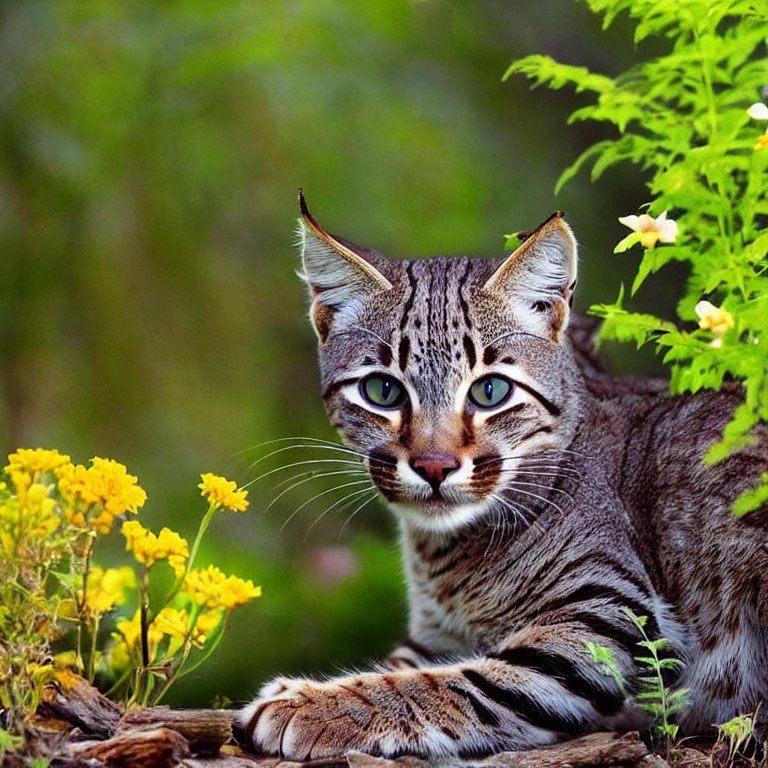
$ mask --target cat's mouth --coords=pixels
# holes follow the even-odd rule
[[[434,478],[419,479],[410,468],[410,464],[405,460],[382,454],[369,457],[368,470],[371,478],[384,498],[392,505],[407,507],[413,510],[420,509],[427,516],[451,515],[456,508],[484,503],[484,499],[493,488],[493,484],[486,481],[477,482],[476,470],[468,465],[463,472],[457,464],[456,475],[465,475],[440,482],[435,482]]]
[[[404,500],[390,503],[390,507],[402,518],[419,529],[440,533],[448,532],[482,517],[488,512],[488,502],[481,500],[476,500],[466,503],[455,503],[442,498],[431,498],[417,501],[410,501]]]

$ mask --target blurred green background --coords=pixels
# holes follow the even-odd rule
[[[150,495],[141,520],[156,529],[167,524],[191,538],[203,509],[196,486],[201,472],[212,471],[245,482],[294,458],[291,451],[251,465],[270,450],[263,442],[298,435],[332,439],[319,398],[313,334],[309,328],[293,239],[296,189],[303,185],[312,212],[329,230],[398,258],[439,254],[502,255],[503,233],[531,228],[556,209],[564,209],[583,246],[578,307],[613,298],[635,264],[633,255],[612,256],[612,245],[627,232],[615,220],[646,201],[642,178],[633,168],[618,168],[593,187],[584,175],[553,197],[558,173],[599,135],[593,126],[566,126],[567,114],[584,101],[570,92],[531,91],[523,79],[500,82],[511,58],[537,52],[615,75],[641,56],[621,20],[606,33],[584,5],[568,0],[392,0],[376,3],[357,0],[98,0],[11,0],[0,4],[0,436],[4,452],[19,446],[56,447],[83,463],[96,454],[124,461]],[[328,486],[308,482],[265,509],[289,474],[276,473],[253,486],[248,513],[223,515],[213,524],[200,558],[263,585],[263,597],[237,613],[216,657],[181,683],[169,702],[205,705],[218,693],[235,700],[249,697],[264,679],[277,673],[329,673],[385,655],[404,629],[405,605],[394,522],[376,501],[349,522],[337,508],[310,527],[335,496],[328,494],[310,503],[280,529],[297,506]],[[658,310],[665,297],[648,294],[637,301]],[[100,555],[118,560],[120,536]]]

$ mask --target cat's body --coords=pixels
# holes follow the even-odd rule
[[[364,453],[371,477],[400,518],[410,603],[409,638],[388,660],[389,669],[319,681],[277,679],[242,714],[249,739],[260,749],[299,760],[334,755],[353,748],[385,755],[408,753],[436,755],[480,753],[545,744],[573,734],[629,724],[635,716],[615,678],[592,658],[587,642],[608,647],[630,691],[637,677],[638,631],[621,609],[648,616],[647,634],[667,637],[684,665],[679,684],[691,689],[691,703],[682,724],[691,731],[751,710],[768,697],[767,521],[758,513],[738,521],[729,511],[734,499],[768,470],[768,428],[759,425],[751,447],[714,466],[702,464],[701,455],[718,440],[740,397],[735,390],[672,398],[658,381],[616,379],[601,371],[584,352],[579,322],[568,337],[569,301],[575,282],[575,242],[561,218],[551,217],[507,260],[438,259],[396,263],[325,233],[305,210],[304,267],[313,298],[312,319],[319,336],[322,386],[329,415],[349,446]]]

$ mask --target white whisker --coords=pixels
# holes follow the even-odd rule
[[[339,533],[339,540],[343,534],[345,529],[354,516],[369,503],[378,495],[378,490],[372,489],[373,491],[372,495],[363,501],[352,513],[346,520]]]
[[[261,480],[276,473],[298,466],[305,466],[311,464],[326,464],[330,463],[337,464],[344,464],[350,466],[363,466],[360,462],[344,459],[332,459],[319,459],[305,460],[278,467],[262,474],[242,486],[242,488],[247,488]]]
[[[273,498],[264,510],[264,513],[268,512],[276,502],[286,494],[295,488],[314,479],[343,474],[347,476],[356,476],[360,477],[368,473],[354,473],[348,470],[336,470],[338,471],[325,472],[312,475],[296,481],[288,487],[281,491],[278,495]]]
[[[295,515],[310,503],[323,496],[351,486],[366,484],[370,482],[368,479],[363,479],[347,483],[322,491],[304,502],[292,512],[280,527],[279,532],[282,532],[285,527]]]
[[[508,487],[514,489],[520,485],[528,487],[538,488],[547,491],[552,491],[561,493],[573,502],[573,496],[565,490],[553,486],[549,486],[539,483],[534,483],[514,480]]]
[[[313,469],[293,475],[277,483],[268,490],[270,494],[275,492],[280,488],[296,479],[309,476],[316,477],[322,477],[326,475]],[[338,470],[338,474],[345,473],[355,477],[355,475],[364,476],[368,474],[365,470],[359,470],[350,469],[346,470]]]
[[[323,511],[313,522],[309,527],[305,535],[305,540],[312,530],[327,513],[340,506],[343,509],[351,505],[349,501],[356,498],[361,494],[371,490],[378,492],[374,487],[370,489],[362,489],[350,493],[336,500]]]
[[[550,505],[556,509],[562,514],[564,513],[561,507],[551,500],[537,494],[522,489],[517,487],[517,485],[513,483],[508,486],[509,490],[538,499],[543,502]]]

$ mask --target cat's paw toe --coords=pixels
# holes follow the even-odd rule
[[[241,711],[239,719],[245,733],[247,743],[260,752],[277,755],[292,760],[305,760],[340,756],[348,749],[365,748],[367,739],[362,724],[370,718],[354,711],[354,707],[329,686],[308,681],[279,678],[265,685],[256,699]]]

